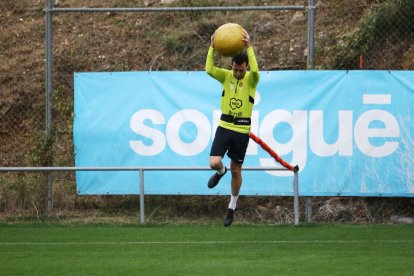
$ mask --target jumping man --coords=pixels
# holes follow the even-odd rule
[[[244,29],[242,33],[245,44],[245,52],[235,56],[232,59],[232,70],[228,70],[214,66],[214,56],[215,50],[213,45],[214,39],[214,33],[212,36],[205,67],[208,74],[222,84],[222,88],[221,109],[222,113],[212,146],[210,154],[210,167],[217,171],[208,181],[208,187],[213,188],[218,184],[220,180],[226,173],[228,169],[222,164],[222,158],[226,152],[231,161],[230,168],[232,176],[231,183],[231,199],[223,222],[224,226],[229,226],[233,222],[234,216],[234,212],[242,182],[242,178],[241,171],[249,141],[249,135],[251,124],[251,117],[257,85],[260,78],[256,59],[249,35]],[[250,71],[246,70],[250,67]]]

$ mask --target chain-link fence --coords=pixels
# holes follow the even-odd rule
[[[408,0],[366,0],[362,1],[350,0],[348,1],[318,1],[317,8],[315,39],[316,43],[315,58],[315,66],[319,69],[357,69],[414,70],[414,1]]]
[[[205,58],[211,35],[217,27],[226,22],[237,22],[250,32],[256,50],[260,70],[307,70],[307,9],[295,11],[214,11],[146,13],[56,13],[53,17],[53,117],[50,140],[46,140],[45,107],[45,79],[44,66],[45,50],[44,1],[23,0],[19,1],[6,0],[0,2],[0,30],[2,34],[0,49],[0,166],[74,166],[73,132],[73,73],[87,71],[177,70],[184,71],[203,70]],[[316,2],[315,43],[314,68],[319,69],[414,69],[414,0],[367,0],[361,1],[321,0]],[[278,1],[195,1],[187,0],[165,1],[131,1],[114,0],[105,2],[105,7],[199,6],[276,5],[307,5],[307,1],[282,0]],[[0,209],[6,210],[24,189],[19,185],[44,182],[41,176],[34,176],[24,181],[9,181],[15,175],[0,176],[3,192],[0,197]],[[74,173],[55,174],[54,193],[55,206],[67,206],[68,196],[75,198]],[[54,7],[69,7],[102,6],[101,1],[87,0],[53,0]],[[225,68],[230,62],[226,59],[216,61]],[[23,208],[40,205],[26,200]],[[44,189],[44,184],[39,184],[39,190]],[[35,191],[25,190],[29,194]]]
[[[44,114],[45,110],[44,99],[44,27],[44,14],[41,8],[23,1],[0,1],[0,30],[2,34],[0,46],[0,143],[0,166],[7,166],[20,164],[29,165],[31,151],[38,146],[35,142],[39,131],[44,130]]]

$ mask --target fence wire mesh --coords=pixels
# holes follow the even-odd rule
[[[366,0],[362,1],[350,0],[348,1],[318,1],[315,29],[315,67],[319,69],[345,69],[410,70],[414,69],[414,0]]]

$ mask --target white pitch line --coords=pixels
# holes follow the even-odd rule
[[[272,241],[121,241],[107,242],[103,241],[91,242],[0,242],[0,246],[3,245],[137,245],[166,244],[164,245],[173,244],[308,244],[313,243],[332,244],[337,243],[341,244],[372,243],[413,243],[413,240],[312,240],[299,240],[295,241],[285,240],[276,240]]]

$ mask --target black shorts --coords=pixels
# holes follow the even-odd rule
[[[226,152],[229,158],[235,162],[241,164],[245,161],[244,160],[249,141],[249,134],[245,134],[230,130],[219,126],[216,131],[210,153],[210,156],[219,156],[223,157]]]

